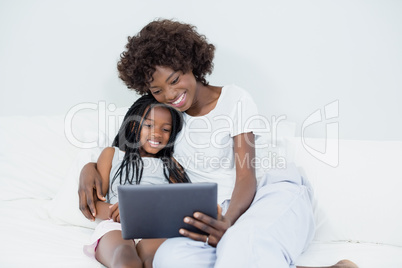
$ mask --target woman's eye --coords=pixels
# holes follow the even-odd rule
[[[164,132],[171,132],[171,130],[169,129],[163,129]]]
[[[161,91],[162,90],[154,90],[156,91],[151,91],[152,94],[155,95],[159,94]]]
[[[179,76],[178,76],[170,83],[172,84],[176,84],[178,82],[179,78]]]

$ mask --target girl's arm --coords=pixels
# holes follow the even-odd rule
[[[97,163],[97,169],[100,175],[102,182],[102,195],[105,196],[109,189],[109,177],[112,165],[112,162],[115,151],[114,147],[106,147],[102,152],[99,157]],[[95,202],[96,212],[97,210],[96,218],[105,219],[109,219],[109,208],[110,204],[102,201],[96,198]]]

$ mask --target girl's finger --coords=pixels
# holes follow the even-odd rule
[[[111,218],[112,218],[112,216],[115,210],[118,209],[118,203],[116,203],[114,204],[110,206],[109,205],[109,210],[108,217]]]
[[[112,217],[113,221],[117,222],[117,218],[119,215],[119,210],[114,210],[112,214]]]

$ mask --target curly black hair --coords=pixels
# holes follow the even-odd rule
[[[181,71],[185,73],[192,71],[197,81],[205,85],[209,85],[204,76],[211,73],[213,69],[213,61],[215,49],[214,45],[208,43],[206,37],[198,33],[195,26],[171,20],[163,19],[158,19],[151,22],[142,29],[136,36],[128,37],[128,42],[126,46],[126,50],[120,55],[120,60],[117,65],[119,76],[129,88],[134,90],[139,94],[143,95],[149,92],[149,84],[153,80],[152,76],[155,71],[155,66],[161,66],[168,67],[176,71]]]

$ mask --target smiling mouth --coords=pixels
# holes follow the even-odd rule
[[[162,144],[161,143],[161,142],[150,140],[148,140],[148,144],[149,143],[151,147],[157,147]]]
[[[186,94],[185,92],[181,94],[175,101],[171,102],[171,105],[175,107],[179,107],[183,105],[185,100]]]

